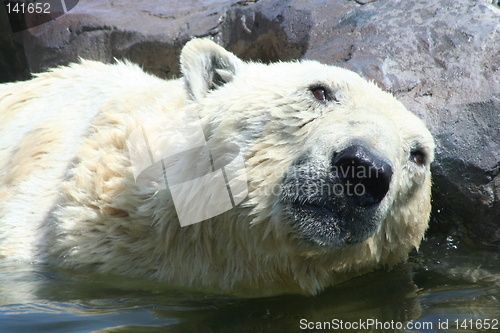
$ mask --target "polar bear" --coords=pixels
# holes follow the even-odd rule
[[[165,81],[145,73],[136,65],[124,61],[109,65],[91,61],[84,61],[37,75],[30,81],[0,85],[0,256],[8,259],[40,262],[76,270],[127,275],[161,281],[174,286],[211,292],[247,296],[263,296],[284,293],[316,294],[326,287],[380,267],[390,267],[404,260],[412,248],[418,248],[427,227],[430,212],[431,164],[434,152],[433,138],[423,122],[393,97],[351,71],[308,60],[267,64],[243,61],[210,40],[195,39],[185,44],[180,57],[183,78]],[[181,226],[171,184],[165,188],[142,186],[134,173],[131,157],[130,137],[137,128],[147,132],[168,118],[180,123],[165,130],[167,139],[182,123],[184,115],[195,113],[205,145],[214,148],[228,143],[236,146],[244,164],[245,188],[243,195],[231,208],[197,223]],[[200,166],[196,161],[183,158],[178,171],[190,174]],[[188,192],[176,198],[189,208],[191,198]],[[210,209],[209,203],[201,209]]]

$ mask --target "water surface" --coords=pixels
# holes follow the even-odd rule
[[[419,332],[500,332],[500,323],[491,327],[500,317],[500,269],[499,254],[494,251],[472,249],[456,241],[451,237],[434,237],[424,242],[420,252],[412,253],[410,260],[390,271],[377,271],[328,289],[320,295],[313,297],[290,295],[253,299],[243,299],[185,291],[169,287],[159,283],[126,277],[69,272],[40,265],[24,265],[0,261],[0,332],[274,332],[327,331],[318,329],[331,325],[339,332],[410,332],[407,327]],[[489,324],[490,330],[483,329]]]

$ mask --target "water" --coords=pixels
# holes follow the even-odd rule
[[[331,325],[340,332],[412,332],[399,326],[408,324],[418,332],[488,332],[475,326],[490,324],[490,332],[500,331],[500,323],[491,327],[500,317],[500,270],[499,253],[492,251],[474,250],[448,237],[434,237],[424,243],[419,253],[413,253],[408,263],[400,265],[390,271],[377,271],[336,286],[315,297],[289,295],[255,299],[242,299],[185,291],[171,288],[159,283],[131,278],[70,272],[38,265],[21,265],[0,261],[0,332],[300,332],[302,328],[315,328],[306,331],[326,331],[318,329]],[[457,324],[461,325],[458,330],[453,327]]]

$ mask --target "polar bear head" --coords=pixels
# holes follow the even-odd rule
[[[186,88],[194,103],[198,104],[207,137],[216,142],[228,141],[237,144],[244,153],[249,181],[249,198],[243,205],[252,208],[253,224],[265,223],[284,230],[305,247],[325,251],[350,248],[362,251],[368,260],[392,253],[399,259],[420,242],[427,226],[430,209],[430,164],[433,160],[434,140],[424,123],[393,97],[351,71],[310,61],[290,62],[268,64],[244,62],[222,48],[206,40],[192,40],[183,50],[181,60]]]

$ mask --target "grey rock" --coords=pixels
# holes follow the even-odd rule
[[[140,64],[147,71],[163,78],[171,78],[179,74],[178,59],[181,47],[192,37],[211,37],[243,59],[258,59],[264,61],[288,60],[300,58],[306,51],[308,32],[311,25],[302,11],[296,10],[284,1],[267,2],[262,6],[255,1],[215,0],[204,2],[148,1],[140,0],[132,2],[123,0],[108,1],[82,0],[73,10],[53,21],[24,32],[24,43],[31,72],[40,72],[49,68],[74,62],[81,58],[110,62],[114,59],[127,59]]]
[[[314,59],[352,69],[392,92],[411,110],[423,118],[436,138],[437,147],[433,173],[434,177],[432,230],[444,231],[457,230],[473,243],[500,247],[500,10],[498,1],[448,0],[335,1],[321,0],[266,0],[256,1],[214,0],[202,2],[194,0],[184,2],[168,1],[82,0],[72,11],[54,21],[24,32],[24,44],[30,70],[36,72],[83,58],[112,62],[114,58],[127,58],[142,65],[146,70],[159,76],[169,78],[179,74],[178,59],[180,48],[189,38],[206,36],[212,38],[244,59],[271,61],[303,58]]]
[[[210,1],[210,6],[197,5],[193,6],[193,2],[171,1],[111,1],[83,0],[67,14],[53,21],[24,32],[24,40],[29,66],[32,72],[44,71],[48,68],[77,61],[79,57],[106,62],[113,62],[114,58],[125,59],[141,64],[146,71],[168,79],[179,73],[178,58],[180,49],[184,43],[192,37],[206,35],[221,24],[222,18],[227,10],[235,1],[228,0]]]

